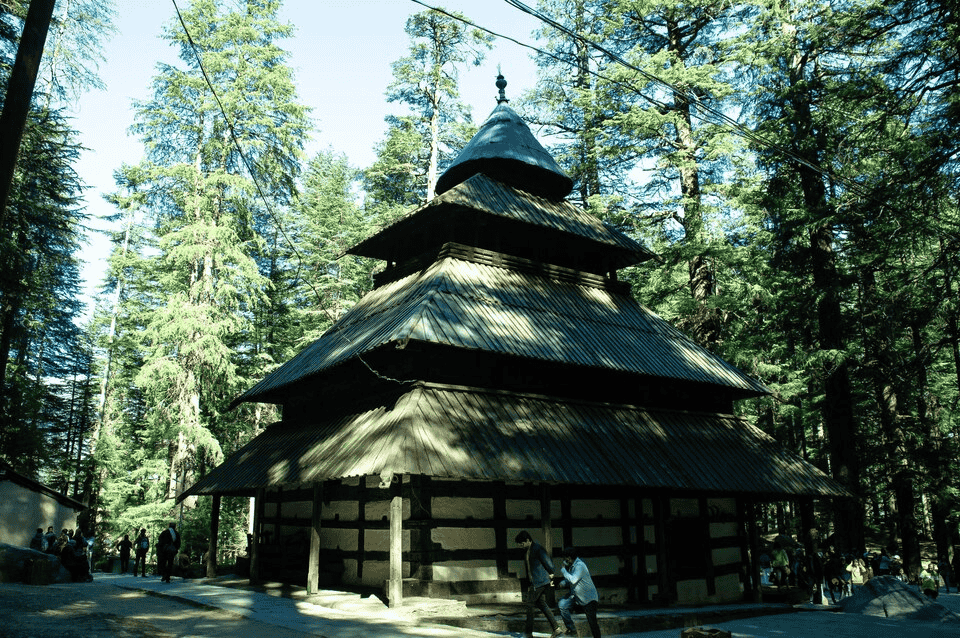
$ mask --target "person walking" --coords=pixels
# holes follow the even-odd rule
[[[951,582],[958,586],[958,593],[960,593],[960,585],[957,585],[954,580],[954,573],[950,562],[947,555],[945,554],[940,557],[940,561],[938,565],[938,570],[943,581],[946,593],[950,593]]]
[[[933,600],[937,599],[939,592],[939,575],[937,572],[936,562],[930,561],[925,569],[921,571],[918,578],[921,591],[928,597]]]
[[[564,565],[561,569],[563,579],[554,585],[558,587],[567,586],[571,589],[569,594],[557,603],[566,629],[566,635],[577,636],[577,631],[572,619],[571,610],[575,603],[583,609],[592,633],[593,638],[601,638],[597,616],[598,598],[598,593],[586,564],[579,558],[576,550],[571,547],[567,547],[562,550],[561,555]]]
[[[139,567],[141,571],[142,577],[146,577],[146,562],[147,556],[150,546],[150,541],[146,534],[146,529],[141,529],[134,546],[135,556],[135,560],[133,574],[135,578]]]
[[[790,572],[790,564],[788,554],[779,541],[775,541],[771,553],[770,565],[772,572],[771,581],[777,588],[788,587],[788,576]]]
[[[170,583],[173,567],[174,560],[178,552],[181,545],[181,539],[176,530],[176,523],[171,522],[165,530],[158,536],[157,546],[158,566],[161,577],[161,582]]]
[[[133,545],[129,538],[129,534],[125,534],[122,539],[117,545],[119,552],[121,574],[126,574],[129,567],[130,556]]]
[[[554,572],[554,565],[545,548],[533,541],[531,534],[525,530],[517,534],[514,541],[525,549],[525,561],[528,583],[527,588],[523,593],[523,600],[526,607],[525,638],[533,638],[534,617],[537,609],[544,615],[551,627],[552,631],[551,638],[555,638],[562,634],[562,628],[555,618],[547,602],[547,597]]]

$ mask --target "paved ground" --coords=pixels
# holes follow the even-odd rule
[[[519,634],[489,633],[430,624],[430,615],[449,615],[454,602],[419,600],[398,610],[387,609],[379,600],[341,592],[325,592],[308,598],[302,592],[258,591],[177,579],[171,584],[161,583],[158,577],[138,578],[122,575],[96,574],[94,583],[53,585],[41,588],[9,583],[0,583],[0,638],[139,638],[156,637],[225,638],[232,635],[247,638],[304,638],[309,635],[336,638],[487,637]],[[802,611],[719,623],[711,626],[731,630],[736,638],[960,638],[960,626],[887,619],[831,612],[829,607],[810,607]],[[679,638],[680,629],[621,634],[625,638]],[[939,603],[960,614],[960,594],[941,594]]]

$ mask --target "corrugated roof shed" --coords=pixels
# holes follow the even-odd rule
[[[498,353],[543,361],[609,369],[644,375],[725,386],[742,396],[757,396],[767,392],[763,385],[703,348],[629,296],[601,288],[447,256],[422,271],[372,290],[324,335],[235,400],[235,404],[246,401],[282,402],[282,389],[354,357],[386,345],[402,346],[411,340]]]
[[[272,426],[179,497],[213,493],[245,495],[260,487],[290,485],[356,476],[378,475],[382,472],[477,480],[542,481],[551,483],[608,486],[624,485],[651,488],[779,496],[786,495],[848,496],[842,487],[823,473],[781,447],[773,439],[744,420],[731,415],[645,410],[630,406],[575,401],[481,389],[420,383],[402,389],[390,400],[372,396],[370,406],[314,423]]]

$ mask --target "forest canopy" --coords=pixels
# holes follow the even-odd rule
[[[958,166],[960,119],[960,18],[951,2],[765,0],[735,3],[706,0],[540,0],[534,7],[510,0],[504,8],[534,12],[541,26],[529,36],[538,67],[538,82],[511,102],[574,181],[572,202],[654,250],[661,258],[619,272],[636,298],[705,346],[764,383],[773,393],[737,405],[743,416],[859,496],[822,509],[823,520],[855,546],[897,542],[908,565],[920,565],[920,542],[934,542],[940,555],[958,540],[960,354]],[[344,254],[347,248],[431,198],[437,177],[476,131],[478,123],[458,92],[459,72],[483,59],[494,37],[459,14],[423,10],[396,27],[410,38],[407,54],[392,63],[393,78],[383,97],[406,108],[390,118],[370,166],[353,166],[337,148],[306,155],[303,142],[314,127],[283,46],[295,27],[280,20],[280,1],[226,3],[195,0],[163,32],[180,60],[156,69],[149,99],[136,104],[135,138],[143,150],[140,162],[114,167],[112,251],[93,318],[82,323],[78,281],[83,185],[76,174],[77,134],[63,111],[80,91],[96,88],[97,41],[109,35],[113,13],[109,3],[70,2],[53,23],[44,71],[38,81],[0,234],[0,364],[0,459],[90,506],[84,524],[113,537],[165,520],[188,485],[279,418],[275,405],[231,403],[238,395],[315,339],[369,290],[382,263]],[[0,3],[0,77],[7,86],[28,1]],[[240,499],[224,505],[220,547],[243,547],[247,504]],[[784,502],[763,510],[771,531],[796,529],[796,507]],[[180,513],[188,529],[206,530],[209,504],[188,499]]]

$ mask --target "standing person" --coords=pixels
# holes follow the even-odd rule
[[[945,554],[940,557],[940,561],[938,565],[938,568],[940,575],[944,582],[946,593],[949,593],[951,584],[954,580],[954,574],[950,563],[946,554]],[[960,585],[958,585],[958,593],[960,593]]]
[[[165,530],[159,535],[157,544],[158,566],[161,577],[161,582],[170,583],[174,560],[178,552],[181,545],[180,535],[176,532],[176,523],[171,522]]]
[[[128,570],[131,551],[133,544],[129,538],[129,534],[125,534],[122,540],[117,545],[119,552],[121,574],[125,574]]]
[[[146,534],[146,529],[141,529],[138,537],[135,542],[135,553],[134,576],[135,578],[139,567],[142,572],[142,577],[146,577],[146,562],[147,556],[150,546],[150,541]]]
[[[952,563],[952,573],[958,589],[958,593],[960,593],[960,547],[954,547],[954,551]]]
[[[867,581],[867,569],[863,559],[857,558],[851,561],[846,567],[846,571],[850,574],[851,589],[851,593],[853,593]]]
[[[31,540],[29,545],[30,549],[41,552],[45,551],[45,540],[44,533],[42,528],[37,528],[34,536]]]
[[[934,600],[938,597],[939,591],[939,576],[937,572],[936,565],[932,560],[927,564],[927,568],[920,572],[919,577],[920,588],[925,595]]]
[[[561,569],[563,579],[555,586],[562,586],[566,584],[570,589],[570,593],[559,601],[558,605],[566,630],[566,635],[576,636],[577,632],[571,616],[571,608],[576,603],[583,609],[592,633],[593,638],[601,638],[597,617],[598,593],[586,564],[579,558],[576,550],[570,546],[562,550],[561,555],[564,565]]]
[[[772,572],[772,576],[771,581],[779,588],[788,586],[788,576],[790,572],[790,564],[788,554],[779,541],[775,541],[771,553],[770,565]]]
[[[539,609],[543,614],[551,626],[552,630],[551,638],[561,635],[562,629],[556,620],[546,600],[554,570],[553,564],[545,549],[540,545],[534,542],[529,532],[524,530],[517,534],[514,541],[525,549],[525,561],[527,577],[529,581],[527,589],[522,596],[526,607],[525,638],[532,638],[535,609]]]
[[[45,539],[45,545],[46,549],[44,550],[48,553],[54,553],[57,543],[57,535],[54,530],[53,526],[48,526],[47,531],[44,537]]]

